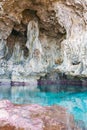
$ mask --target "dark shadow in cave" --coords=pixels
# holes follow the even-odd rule
[[[20,36],[22,34],[14,29],[12,31],[12,35],[16,36]]]
[[[29,51],[27,47],[26,48],[27,34],[26,35],[27,31],[26,26],[24,30],[20,28],[23,28],[19,26],[23,26],[21,25],[18,26],[17,24],[17,27],[14,27],[10,35],[7,39],[7,42],[8,52],[5,57],[6,60],[8,61],[11,57],[13,53],[14,47],[16,43],[19,43],[20,45],[21,50],[25,51],[24,52],[24,58],[28,57],[29,55]]]
[[[54,73],[49,73],[45,76],[40,78],[38,81],[38,88],[39,88],[41,92],[53,92],[57,93],[62,91],[63,92],[68,92],[72,93],[81,92],[87,91],[87,79],[80,79],[77,77],[70,77],[66,75],[61,73],[53,72]]]

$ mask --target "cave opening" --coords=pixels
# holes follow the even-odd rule
[[[7,43],[8,51],[5,57],[6,60],[8,61],[11,57],[12,56],[15,44],[19,42],[20,43],[20,47],[22,51],[23,49],[23,53],[25,60],[29,55],[29,50],[26,46],[27,38],[27,26],[30,21],[33,20],[37,19],[36,12],[38,12],[30,9],[25,9],[22,13],[23,19],[22,17],[21,24],[15,24],[10,35],[9,35],[7,39]]]
[[[21,35],[20,34],[20,32],[19,32],[14,29],[12,31],[12,35],[17,36]]]
[[[21,25],[15,25],[11,33],[7,39],[7,42],[8,52],[5,58],[7,61],[10,59],[13,53],[15,44],[19,43],[21,51],[22,49],[24,53],[23,52],[25,60],[29,55],[29,51],[27,47],[26,48],[27,34],[27,29],[25,25],[24,27],[22,23]]]

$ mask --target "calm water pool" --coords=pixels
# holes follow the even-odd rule
[[[67,91],[61,91],[56,93],[54,92],[42,92],[38,90],[38,89],[34,91],[30,91],[29,87],[27,86],[28,87],[23,86],[15,87],[17,86],[13,87],[6,87],[2,86],[2,88],[0,85],[0,99],[8,99],[12,101],[13,103],[20,104],[34,104],[32,103],[39,104],[44,106],[53,105],[58,105],[63,106],[68,109],[67,110],[67,111],[73,114],[76,120],[79,121],[84,122],[87,128],[87,91],[82,91],[80,90],[79,92]]]

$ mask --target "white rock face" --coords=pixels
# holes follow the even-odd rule
[[[25,60],[24,56],[24,52],[21,48],[20,42],[15,40],[15,43],[12,56],[8,61],[5,59],[5,55],[8,53],[8,49],[6,45],[6,41],[4,40],[0,40],[0,76],[3,77],[6,75],[8,78],[10,77],[12,81],[23,81],[27,80],[32,76],[37,79],[42,75],[44,75],[48,72],[54,70],[62,72],[71,75],[75,75],[87,77],[87,0],[82,1],[80,0],[67,0],[63,2],[64,1],[57,1],[51,3],[53,4],[49,6],[48,11],[44,8],[44,5],[42,10],[39,8],[31,6],[34,11],[37,11],[37,16],[41,19],[35,20],[37,19],[30,20],[27,26],[27,40],[24,46],[28,49],[29,53],[28,57]],[[59,27],[59,31],[55,28],[54,32],[50,32],[52,28],[47,28],[50,27],[54,28],[55,26]],[[42,5],[46,4],[42,1]],[[66,32],[64,35],[64,28]],[[41,29],[46,31],[42,32]],[[52,34],[56,32],[56,35]],[[43,25],[44,27],[41,26]]]
[[[79,6],[78,8],[78,12],[76,13],[77,10],[73,10],[73,9],[69,7],[73,2],[73,6],[79,5],[83,6],[83,10],[87,10],[87,6],[86,8],[85,5],[87,2],[87,1],[81,2],[80,0],[76,1],[73,1],[67,0],[67,4],[70,5],[66,7],[65,5],[60,3],[56,4],[54,4],[54,6],[56,10],[56,15],[58,19],[60,24],[65,27],[66,31],[66,39],[61,43],[61,47],[63,58],[63,65],[56,67],[61,70],[60,71],[68,73],[72,75],[80,75],[87,76],[87,70],[86,72],[87,66],[87,35],[87,24],[86,17],[87,17],[86,12],[85,15],[86,15],[85,17],[83,16],[82,18],[81,13],[81,11],[79,15]]]
[[[37,21],[36,22],[34,21],[30,21],[28,25],[28,29],[26,30],[28,30],[27,35],[27,41],[26,45],[29,50],[30,54],[28,59],[25,65],[25,70],[29,76],[29,72],[32,73],[30,72],[35,72],[40,73],[38,72],[44,71],[42,61],[43,52],[42,51],[42,47],[41,43],[39,39],[39,29]],[[27,69],[28,68],[30,69]]]

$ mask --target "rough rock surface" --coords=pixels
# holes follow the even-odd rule
[[[64,108],[56,106],[48,107],[42,107],[38,105],[21,105],[23,106],[17,105],[19,106],[13,105],[10,101],[6,100],[2,100],[4,101],[0,101],[0,130],[80,130],[80,128],[77,128],[74,121],[73,117],[69,114],[68,114]]]
[[[10,79],[13,81],[24,81],[28,79],[28,77],[32,76],[37,79],[42,75],[45,75],[48,71],[53,70],[63,72],[67,74],[80,76],[87,77],[87,0],[32,0],[1,0],[0,3],[0,78]]]

